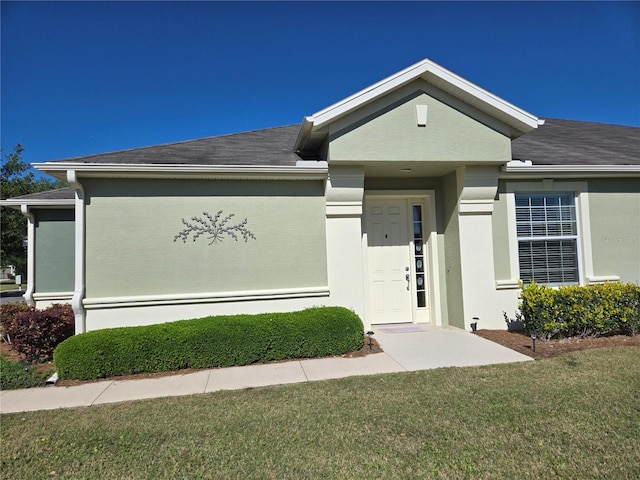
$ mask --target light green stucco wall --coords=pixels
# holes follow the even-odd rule
[[[70,292],[74,290],[74,247],[75,243],[74,214],[74,209],[34,209],[33,213],[35,218],[35,293]]]
[[[592,179],[587,181],[586,195],[588,199],[591,249],[591,256],[594,277],[618,275],[623,282],[640,283],[640,182],[636,179],[617,179]],[[498,191],[498,196],[494,204],[492,219],[495,271],[497,280],[514,278],[515,273],[509,272],[508,217],[505,181],[500,181]],[[566,180],[558,180],[555,184],[557,189],[562,190],[562,184]],[[567,179],[567,182],[584,181]],[[524,186],[523,191],[531,190]],[[509,182],[516,186],[518,182]],[[542,190],[542,183],[537,190]]]
[[[86,195],[86,298],[121,296],[242,291],[327,286],[324,185],[322,181],[245,181],[85,179],[83,183]],[[214,215],[221,209],[225,215],[236,214],[227,225],[234,225],[247,218],[246,227],[257,239],[235,241],[227,235],[222,242],[209,245],[208,235],[203,235],[195,242],[190,239],[185,243],[173,239],[184,227],[181,219],[204,218],[203,211]]]
[[[594,276],[618,275],[623,282],[632,282],[640,285],[640,181],[636,179],[604,179],[589,181],[589,204]]]
[[[447,313],[447,324],[461,328],[465,328],[464,321],[464,314],[460,247],[458,203],[458,192],[457,173],[453,172],[442,179],[443,193],[444,240],[445,276]]]
[[[492,231],[493,237],[494,267],[496,280],[507,280],[513,278],[510,267],[509,239],[508,224],[508,216],[506,196],[506,187],[504,181],[500,181],[498,185],[498,194],[494,203],[494,207],[492,215]]]
[[[364,107],[355,113],[338,120],[329,126],[330,141],[329,158],[330,162],[343,161],[423,161],[490,162],[510,160],[510,138],[495,130],[505,128],[464,104],[435,89],[423,81],[417,81]],[[426,127],[417,127],[415,104],[428,105],[428,118]],[[481,118],[484,124],[476,119]]]

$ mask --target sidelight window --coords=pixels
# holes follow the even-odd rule
[[[417,307],[426,307],[426,278],[425,257],[424,246],[422,205],[412,205],[413,225],[413,235],[415,271],[415,282],[417,301]]]

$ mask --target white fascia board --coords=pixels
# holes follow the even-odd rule
[[[429,73],[450,84],[460,90],[480,100],[490,106],[508,115],[532,129],[536,128],[544,123],[535,116],[498,97],[429,60],[425,59],[350,96],[305,118],[305,122],[309,121],[317,128],[323,126],[340,117],[385,94]]]
[[[75,199],[8,199],[0,201],[0,205],[12,208],[20,209],[23,204],[29,207],[43,207],[47,208],[64,207],[73,207],[75,203]]]
[[[311,131],[313,127],[313,117],[306,116],[303,120],[294,145],[294,151],[298,152],[304,148],[304,144],[308,138]]]
[[[33,165],[37,170],[48,173],[62,172],[72,170],[82,177],[138,178],[143,177],[171,178],[246,179],[317,180],[326,179],[328,172],[327,165],[311,166],[266,166],[262,165],[254,166],[195,165],[173,164],[101,164],[97,163],[87,164],[68,162],[47,162]]]
[[[533,165],[529,162],[511,162],[501,168],[500,178],[505,179],[528,178],[550,178],[569,177],[573,178],[582,177],[630,177],[640,176],[640,165]]]

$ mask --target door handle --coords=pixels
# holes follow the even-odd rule
[[[407,290],[410,290],[410,275],[408,272],[405,276],[405,277],[407,281]]]

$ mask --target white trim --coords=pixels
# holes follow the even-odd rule
[[[328,162],[325,160],[298,160],[296,163],[296,167],[311,168],[315,168],[319,167],[324,168],[328,168]]]
[[[496,290],[504,290],[519,289],[520,287],[519,281],[516,279],[509,279],[505,280],[496,280],[495,285],[496,283]]]
[[[422,104],[415,104],[416,114],[416,122],[417,126],[422,127],[426,127],[427,123],[428,113],[428,105]]]
[[[640,165],[532,165],[530,161],[524,162],[512,161],[501,167],[500,172],[500,179],[530,179],[547,178],[552,177],[556,180],[564,178],[615,177],[640,176]]]
[[[618,283],[621,280],[619,276],[615,275],[610,275],[606,276],[587,276],[587,284],[589,285],[602,284],[610,282]]]
[[[65,207],[72,208],[75,202],[74,199],[27,199],[15,198],[13,199],[0,200],[0,205],[13,208],[18,208],[24,205],[31,207],[48,207],[52,208],[59,207]]]
[[[34,293],[33,296],[34,300],[38,302],[47,301],[66,300],[71,302],[74,292],[45,292],[43,293]]]
[[[118,308],[98,308],[87,310],[87,331],[110,328],[157,324],[168,322],[221,315],[260,314],[266,312],[293,312],[319,306],[336,305],[330,299],[315,297],[308,297],[304,298],[289,298],[270,300],[239,301],[206,303],[193,303],[158,305],[150,305],[122,306]]]
[[[317,297],[328,297],[330,293],[328,285],[321,287],[314,287],[290,289],[253,290],[243,291],[221,292],[210,292],[191,294],[178,294],[131,296],[106,297],[88,298],[84,300],[83,305],[88,310],[119,307],[128,307],[185,304],[231,302],[263,300]]]
[[[294,144],[294,151],[299,152],[303,142],[304,142],[304,139],[310,135],[313,128],[313,116],[304,116],[302,123]]]
[[[522,129],[522,125],[518,130],[525,131],[534,129],[541,125],[540,120],[535,116],[496,96],[428,59],[423,60],[392,75],[364,89],[305,118],[303,125],[306,131],[310,130],[306,123],[312,123],[315,128],[321,127],[402,86],[422,77],[436,77],[445,82],[459,92],[475,97],[489,107],[497,110],[511,117],[515,123],[522,124],[528,128]],[[300,144],[297,140],[296,145]]]
[[[263,165],[251,166],[247,165],[235,166],[213,165],[153,164],[114,164],[96,163],[86,164],[70,162],[47,162],[32,165],[38,170],[46,173],[61,172],[69,170],[75,171],[77,176],[109,178],[132,177],[194,178],[237,180],[322,180],[327,177],[328,169],[326,165],[312,166],[267,166]]]
[[[35,306],[35,302],[33,296],[35,289],[35,219],[33,214],[29,210],[29,206],[25,204],[22,204],[20,209],[22,214],[27,218],[27,289],[23,296],[27,304],[33,307]]]

